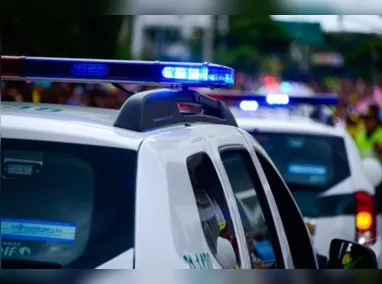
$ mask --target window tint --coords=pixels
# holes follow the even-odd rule
[[[342,138],[329,136],[287,133],[278,133],[260,132],[253,135],[264,148],[276,166],[289,188],[298,204],[303,215],[310,218],[329,217],[341,215],[354,214],[355,209],[354,194],[342,195],[337,195],[334,197],[320,197],[321,193],[350,177],[350,170],[344,141]]]
[[[308,235],[308,231],[296,204],[290,192],[284,183],[282,179],[273,166],[262,154],[255,149],[257,156],[264,171],[273,194],[283,223],[294,262],[295,269],[316,269],[316,261],[313,252],[310,236]]]
[[[188,170],[192,186],[194,191],[202,227],[205,237],[211,252],[223,268],[228,268],[232,269],[234,267],[227,267],[221,259],[221,256],[217,250],[217,241],[218,237],[224,238],[229,240],[234,250],[237,262],[237,268],[240,268],[241,259],[231,216],[221,183],[220,182],[218,175],[212,162],[206,153],[200,153],[188,158],[187,163]]]
[[[270,209],[268,204],[255,168],[249,153],[245,150],[226,150],[221,152],[221,157],[229,179],[239,208],[241,218],[248,241],[248,245],[249,253],[252,257],[252,268],[276,268],[283,267],[280,248],[273,220],[270,214]],[[269,215],[265,219],[264,208],[267,208]],[[277,255],[275,252],[274,243],[279,250]],[[269,227],[273,233],[273,238],[271,238]],[[278,261],[275,260],[278,255]]]
[[[292,191],[320,191],[327,190],[350,176],[350,170],[344,140],[340,137],[317,135],[286,133],[280,133],[258,132],[253,135],[259,143],[263,146],[267,153],[275,164],[280,173]]]
[[[2,244],[2,268],[28,268],[39,263],[48,268],[94,268],[115,257],[134,246],[134,199],[136,163],[137,156],[136,151],[104,147],[48,142],[2,139],[1,151],[3,172],[2,172],[0,205]]]

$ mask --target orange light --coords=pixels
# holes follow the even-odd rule
[[[373,221],[372,215],[368,212],[362,211],[356,215],[356,225],[359,230],[366,230],[370,229]]]

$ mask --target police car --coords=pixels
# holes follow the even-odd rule
[[[320,254],[326,255],[332,238],[340,238],[355,241],[369,246],[374,250],[382,265],[382,240],[378,237],[382,235],[382,214],[376,210],[374,198],[375,194],[375,188],[382,180],[382,168],[378,160],[369,158],[362,161],[359,153],[352,138],[343,127],[326,124],[327,118],[327,113],[318,111],[324,119],[319,119],[320,115],[314,115],[315,119],[305,116],[306,112],[299,112],[299,108],[308,104],[312,107],[326,108],[337,103],[338,99],[333,96],[320,96],[310,97],[283,93],[259,94],[243,94],[218,93],[210,93],[211,97],[218,98],[227,102],[235,116],[239,126],[253,136],[263,147],[274,163],[292,193],[307,224],[313,236],[315,246]],[[269,184],[275,183],[272,178]]]
[[[182,86],[176,89],[159,89],[133,94],[119,111],[85,107],[20,103],[3,103],[1,107],[2,163],[1,197],[0,201],[2,268],[93,268],[104,269],[157,268],[186,269],[317,268],[317,261],[306,226],[290,192],[267,154],[251,135],[237,127],[235,118],[224,103],[190,90],[190,86],[224,88],[232,86],[234,71],[230,68],[212,64],[149,62],[25,57],[5,57],[1,56],[1,80],[44,80],[73,82],[112,83],[121,88],[120,83],[138,83]],[[198,114],[179,112],[179,102],[196,105],[204,111]],[[334,239],[329,263],[336,263],[340,250],[338,244],[347,242]],[[374,268],[375,254],[368,254],[368,248],[358,244],[363,257],[370,260],[369,268]]]

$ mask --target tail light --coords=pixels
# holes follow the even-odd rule
[[[370,245],[376,243],[376,233],[377,229],[376,224],[376,212],[375,207],[374,200],[373,196],[368,193],[364,192],[355,192],[356,210],[356,241],[361,244],[366,244]]]

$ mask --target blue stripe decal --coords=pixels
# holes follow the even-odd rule
[[[289,164],[288,167],[288,171],[290,174],[303,175],[311,175],[322,176],[326,175],[327,171],[327,169],[326,167],[321,165],[307,164]]]
[[[1,218],[1,238],[20,240],[43,241],[47,241],[65,243],[74,243],[76,230],[76,226],[72,223],[56,222],[37,220],[11,219],[9,218]]]

